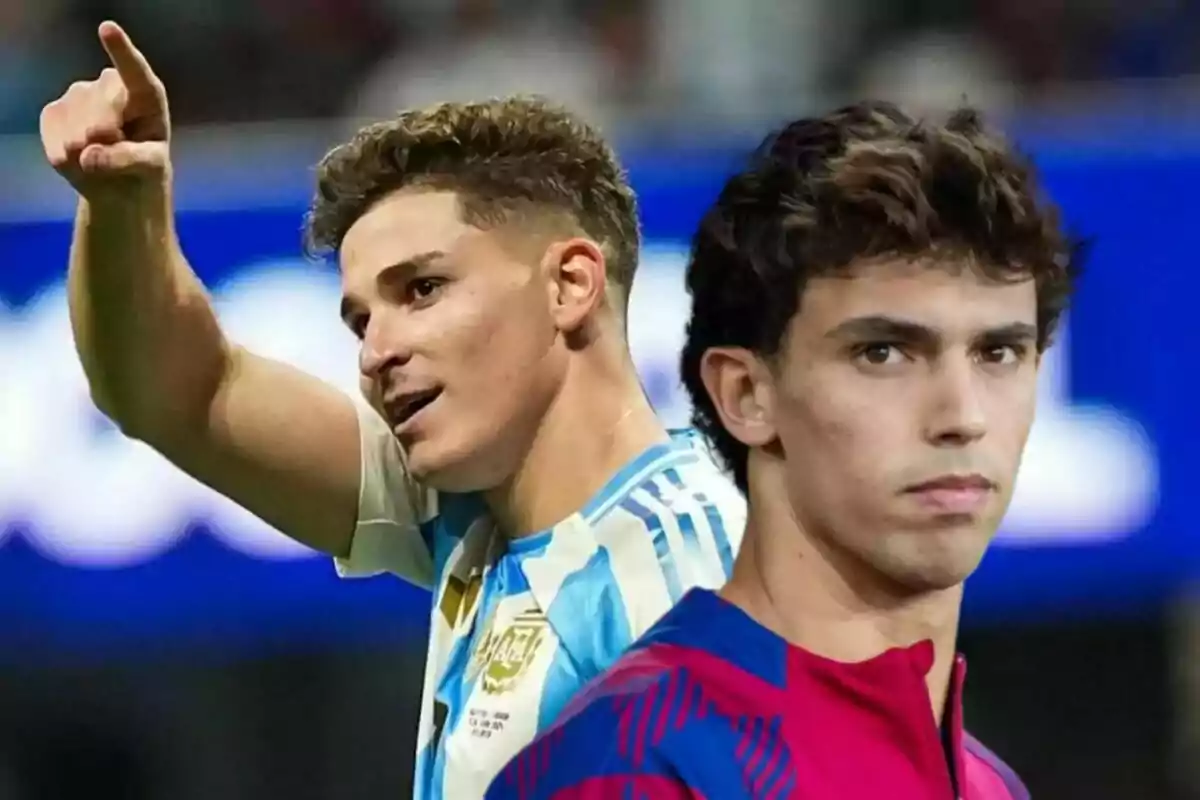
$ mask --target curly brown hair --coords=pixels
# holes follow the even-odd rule
[[[402,112],[397,118],[365,126],[349,141],[331,150],[318,164],[316,193],[306,221],[306,250],[315,255],[338,251],[349,228],[381,198],[403,188],[419,187],[457,192],[465,221],[484,227],[514,223],[559,228],[594,239],[606,253],[609,282],[622,290],[626,300],[636,268],[640,244],[636,200],[613,150],[596,130],[566,110],[537,97],[511,97],[471,103],[445,103]]]
[[[777,355],[787,324],[796,313],[808,278],[844,271],[868,259],[891,256],[952,261],[964,256],[991,280],[1004,281],[1035,280],[1040,350],[1048,346],[1069,298],[1082,256],[1079,245],[1063,233],[1057,209],[1042,197],[1032,165],[997,134],[988,131],[976,109],[960,108],[941,124],[915,119],[888,102],[863,102],[818,118],[795,120],[763,141],[746,169],[731,178],[695,233],[686,280],[693,304],[681,361],[682,379],[692,399],[694,424],[711,440],[744,491],[748,449],[725,430],[701,379],[700,362],[707,349],[724,346],[742,347],[765,356]]]

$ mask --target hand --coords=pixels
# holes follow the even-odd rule
[[[40,120],[40,132],[47,160],[86,200],[112,194],[124,194],[150,184],[161,185],[169,171],[170,120],[165,88],[144,57],[121,27],[111,21],[99,26],[99,37],[112,66],[103,70],[96,80],[73,83],[62,96],[44,107]]]

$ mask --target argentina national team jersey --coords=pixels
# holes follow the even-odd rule
[[[570,697],[586,682],[603,671],[692,587],[719,587],[729,576],[745,522],[745,502],[694,431],[673,433],[671,442],[652,447],[619,471],[586,506],[551,529],[512,542],[499,535],[479,496],[426,492],[409,479],[395,438],[374,412],[364,409],[361,418],[364,460],[359,520],[350,557],[337,563],[343,576],[391,573],[432,590],[434,599],[421,712],[414,795],[424,800],[481,798],[492,778],[537,732],[551,723]]]

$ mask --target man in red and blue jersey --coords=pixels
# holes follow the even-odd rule
[[[939,122],[914,119],[888,103],[862,103],[819,118],[794,121],[765,141],[744,171],[730,179],[695,236],[687,280],[694,304],[681,366],[699,423],[749,499],[748,525],[730,582],[718,593],[694,589],[603,676],[585,687],[554,724],[507,766],[489,789],[492,800],[589,800],[593,798],[755,798],[817,800],[1015,800],[1029,796],[1016,774],[964,731],[961,699],[966,667],[955,645],[964,580],[978,565],[1009,503],[1034,412],[1040,361],[1071,291],[1077,259],[1052,207],[1042,202],[1032,168],[966,108]]]

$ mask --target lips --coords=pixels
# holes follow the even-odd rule
[[[912,492],[921,492],[941,490],[973,490],[986,491],[995,487],[992,482],[980,475],[973,474],[971,475],[945,475],[910,487],[905,491]]]
[[[412,392],[407,392],[385,399],[383,405],[389,421],[395,429],[406,424],[422,410],[435,401],[443,391],[440,387]]]
[[[940,514],[963,515],[975,514],[985,506],[995,486],[992,482],[978,475],[963,476],[951,475],[941,477],[912,486],[905,492],[915,495],[923,505]]]

